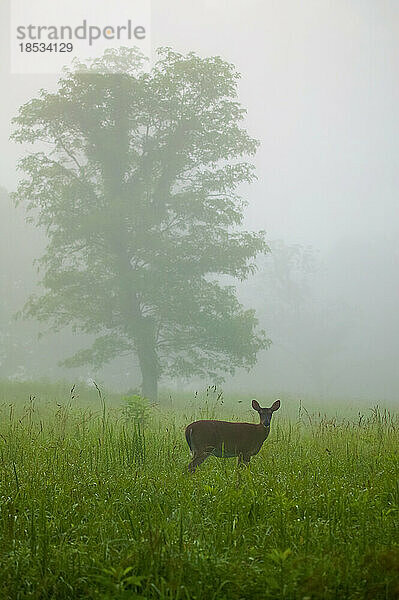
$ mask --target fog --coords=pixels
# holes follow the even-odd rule
[[[259,354],[257,365],[249,373],[239,369],[234,377],[226,376],[225,388],[232,390],[319,397],[325,402],[338,397],[380,402],[395,402],[398,396],[399,317],[397,308],[399,296],[398,204],[399,162],[399,5],[395,0],[387,1],[255,1],[184,2],[152,0],[151,42],[153,49],[167,45],[180,52],[195,51],[203,57],[217,55],[234,64],[240,73],[239,100],[248,111],[244,122],[249,134],[261,141],[254,160],[258,180],[239,189],[247,204],[244,225],[249,230],[265,229],[271,252],[258,260],[258,271],[246,281],[237,283],[239,297],[245,306],[256,309],[258,319],[273,344]],[[46,327],[33,322],[12,320],[39,280],[32,262],[45,248],[44,234],[24,222],[23,208],[13,208],[7,193],[15,190],[20,176],[15,166],[26,149],[10,141],[11,121],[21,105],[37,95],[40,88],[56,89],[57,76],[9,74],[9,5],[4,1],[0,8],[2,26],[1,55],[2,110],[0,114],[0,185],[1,251],[0,376],[14,379],[63,378],[73,381],[92,377],[115,389],[137,388],[141,382],[137,364],[124,357],[99,370],[61,368],[57,362],[81,347],[83,337],[69,331],[37,338]],[[194,378],[187,381],[165,377],[161,384],[190,390],[210,382]]]

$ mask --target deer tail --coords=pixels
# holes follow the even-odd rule
[[[191,452],[192,452],[192,440],[191,442],[192,434],[192,429],[190,426],[186,428],[185,433],[186,440]]]

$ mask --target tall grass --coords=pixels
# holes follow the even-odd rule
[[[232,412],[249,415],[247,406],[232,409],[216,395],[205,394],[186,408],[176,409],[172,401],[153,407],[147,421],[129,419],[115,397],[87,401],[63,389],[64,398],[43,401],[36,395],[25,403],[2,401],[0,416],[0,599],[29,598],[143,598],[215,600],[257,598],[284,599],[395,599],[399,597],[399,418],[378,408],[352,420],[316,417],[298,406],[295,417],[287,419],[283,408],[273,417],[271,435],[248,469],[238,469],[234,459],[209,459],[190,477],[185,470],[190,457],[183,435],[185,424],[199,416],[231,416]]]

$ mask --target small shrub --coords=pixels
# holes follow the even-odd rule
[[[150,420],[151,416],[151,408],[149,400],[139,395],[135,394],[135,395],[124,396],[123,399],[124,403],[123,414],[126,422],[132,423],[141,427],[148,424]]]

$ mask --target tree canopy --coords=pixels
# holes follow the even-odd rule
[[[254,310],[245,310],[237,300],[234,286],[222,284],[221,275],[243,280],[254,271],[256,254],[268,251],[263,232],[246,232],[242,228],[244,202],[238,192],[240,185],[254,181],[255,173],[249,158],[255,154],[258,145],[241,126],[245,113],[237,99],[238,74],[234,66],[217,57],[202,58],[193,53],[183,55],[169,49],[160,49],[157,62],[149,72],[144,69],[144,58],[134,49],[107,50],[103,57],[66,71],[55,92],[44,91],[21,107],[14,121],[14,141],[38,145],[19,162],[23,177],[13,198],[26,204],[30,220],[45,229],[48,239],[46,251],[39,261],[42,274],[42,293],[29,298],[24,310],[25,315],[49,322],[55,331],[70,325],[74,330],[95,335],[94,345],[64,360],[67,366],[89,363],[97,367],[125,353],[137,355],[143,379],[143,395],[155,398],[160,376],[202,376],[218,382],[238,367],[252,367],[258,351],[269,343],[263,331],[258,331]]]

